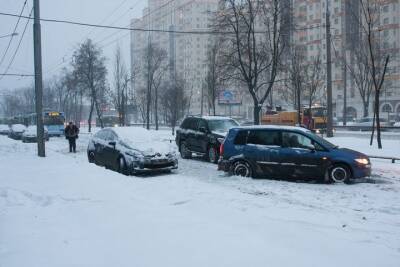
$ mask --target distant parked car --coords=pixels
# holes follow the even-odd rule
[[[0,127],[0,135],[8,135],[10,131],[10,127],[9,126],[5,124],[1,124]]]
[[[26,126],[25,126],[21,124],[13,124],[12,126],[11,124],[10,130],[8,136],[8,137],[16,140],[20,140],[22,139],[22,135],[25,130],[26,130]]]
[[[355,131],[356,130],[363,130],[367,131],[372,130],[373,122],[374,118],[370,117],[365,117],[367,118],[363,118],[359,119],[352,123],[348,123],[348,125],[353,127]],[[380,125],[383,127],[387,127],[391,126],[389,122],[386,118],[380,118]]]
[[[92,137],[88,144],[87,153],[89,162],[106,167],[127,175],[145,173],[159,171],[170,171],[178,168],[178,160],[169,142],[165,142],[158,140],[154,133],[145,129],[138,127],[119,127],[115,128],[106,128],[99,131]]]
[[[26,143],[31,142],[35,143],[36,141],[37,143],[37,126],[30,126],[26,128],[22,135],[22,142]],[[47,128],[45,126],[44,131],[44,139],[45,141],[49,141],[49,136]]]
[[[202,155],[210,162],[217,163],[219,156],[219,146],[230,128],[235,127],[239,125],[236,121],[228,117],[212,116],[190,116],[185,118],[176,133],[176,143],[179,149],[182,158],[186,159],[191,158],[193,153]]]
[[[371,164],[368,156],[356,151],[344,148],[339,148],[322,138],[303,128],[284,126],[254,126],[252,127],[237,127],[230,130],[224,142],[221,146],[220,151],[219,169],[238,176],[296,180],[318,180],[322,182],[348,182],[352,179],[370,176],[371,172]]]
[[[393,126],[396,127],[400,127],[400,122],[395,122]]]

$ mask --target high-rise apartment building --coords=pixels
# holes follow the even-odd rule
[[[326,11],[326,5],[329,5],[331,28],[333,97],[334,115],[342,118],[344,107],[344,97],[346,93],[347,107],[347,115],[351,117],[362,117],[364,113],[362,99],[352,76],[347,66],[354,64],[354,55],[361,46],[361,40],[360,35],[363,30],[359,27],[361,19],[359,1],[345,0],[293,0],[294,25],[296,29],[293,33],[293,44],[304,46],[308,60],[311,61],[320,54],[325,68],[326,66],[326,33],[325,29]],[[380,6],[376,31],[380,48],[383,54],[390,54],[390,61],[383,92],[381,99],[381,111],[388,116],[400,116],[400,5],[399,0],[377,1]],[[369,110],[371,116],[373,105],[373,96],[371,95]]]
[[[200,113],[202,98],[202,89],[204,89],[204,82],[206,71],[206,62],[208,47],[212,39],[209,35],[203,34],[133,31],[131,35],[131,60],[132,70],[136,66],[145,66],[143,59],[143,52],[150,42],[167,52],[170,65],[172,69],[182,78],[187,81],[186,94],[190,99],[190,109],[189,113],[196,114]],[[148,7],[143,10],[143,14],[141,18],[132,20],[131,27],[140,29],[181,31],[185,32],[190,31],[207,31],[211,30],[211,19],[218,6],[218,0],[148,0]],[[145,81],[139,77],[132,82],[135,89],[145,85]]]

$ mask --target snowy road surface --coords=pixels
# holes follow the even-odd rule
[[[56,137],[47,143],[47,157],[43,159],[35,157],[36,144],[26,144],[0,136],[0,267],[41,266],[175,266],[360,266],[400,266],[400,164],[392,164],[388,161],[373,160],[373,177],[365,182],[348,185],[327,185],[265,180],[257,180],[226,176],[216,170],[216,166],[199,160],[180,160],[179,170],[172,174],[153,177],[127,177],[88,163],[85,152],[88,136],[82,134],[78,142],[78,154],[68,154],[66,139]],[[388,148],[381,152],[368,148],[366,139],[340,137],[332,140],[336,144],[349,146],[370,154],[386,153],[399,155],[400,140],[389,140],[383,143]]]

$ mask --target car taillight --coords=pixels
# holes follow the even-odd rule
[[[219,152],[220,156],[223,156],[224,150],[224,142],[222,142],[220,146],[220,151]]]

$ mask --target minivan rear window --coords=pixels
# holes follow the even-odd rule
[[[239,131],[236,136],[234,142],[235,145],[244,145],[246,144],[247,136],[247,131],[241,130],[243,131]]]
[[[265,145],[268,146],[279,146],[281,145],[280,138],[280,131],[276,130],[256,130],[254,131],[250,131],[247,141],[247,144]]]

